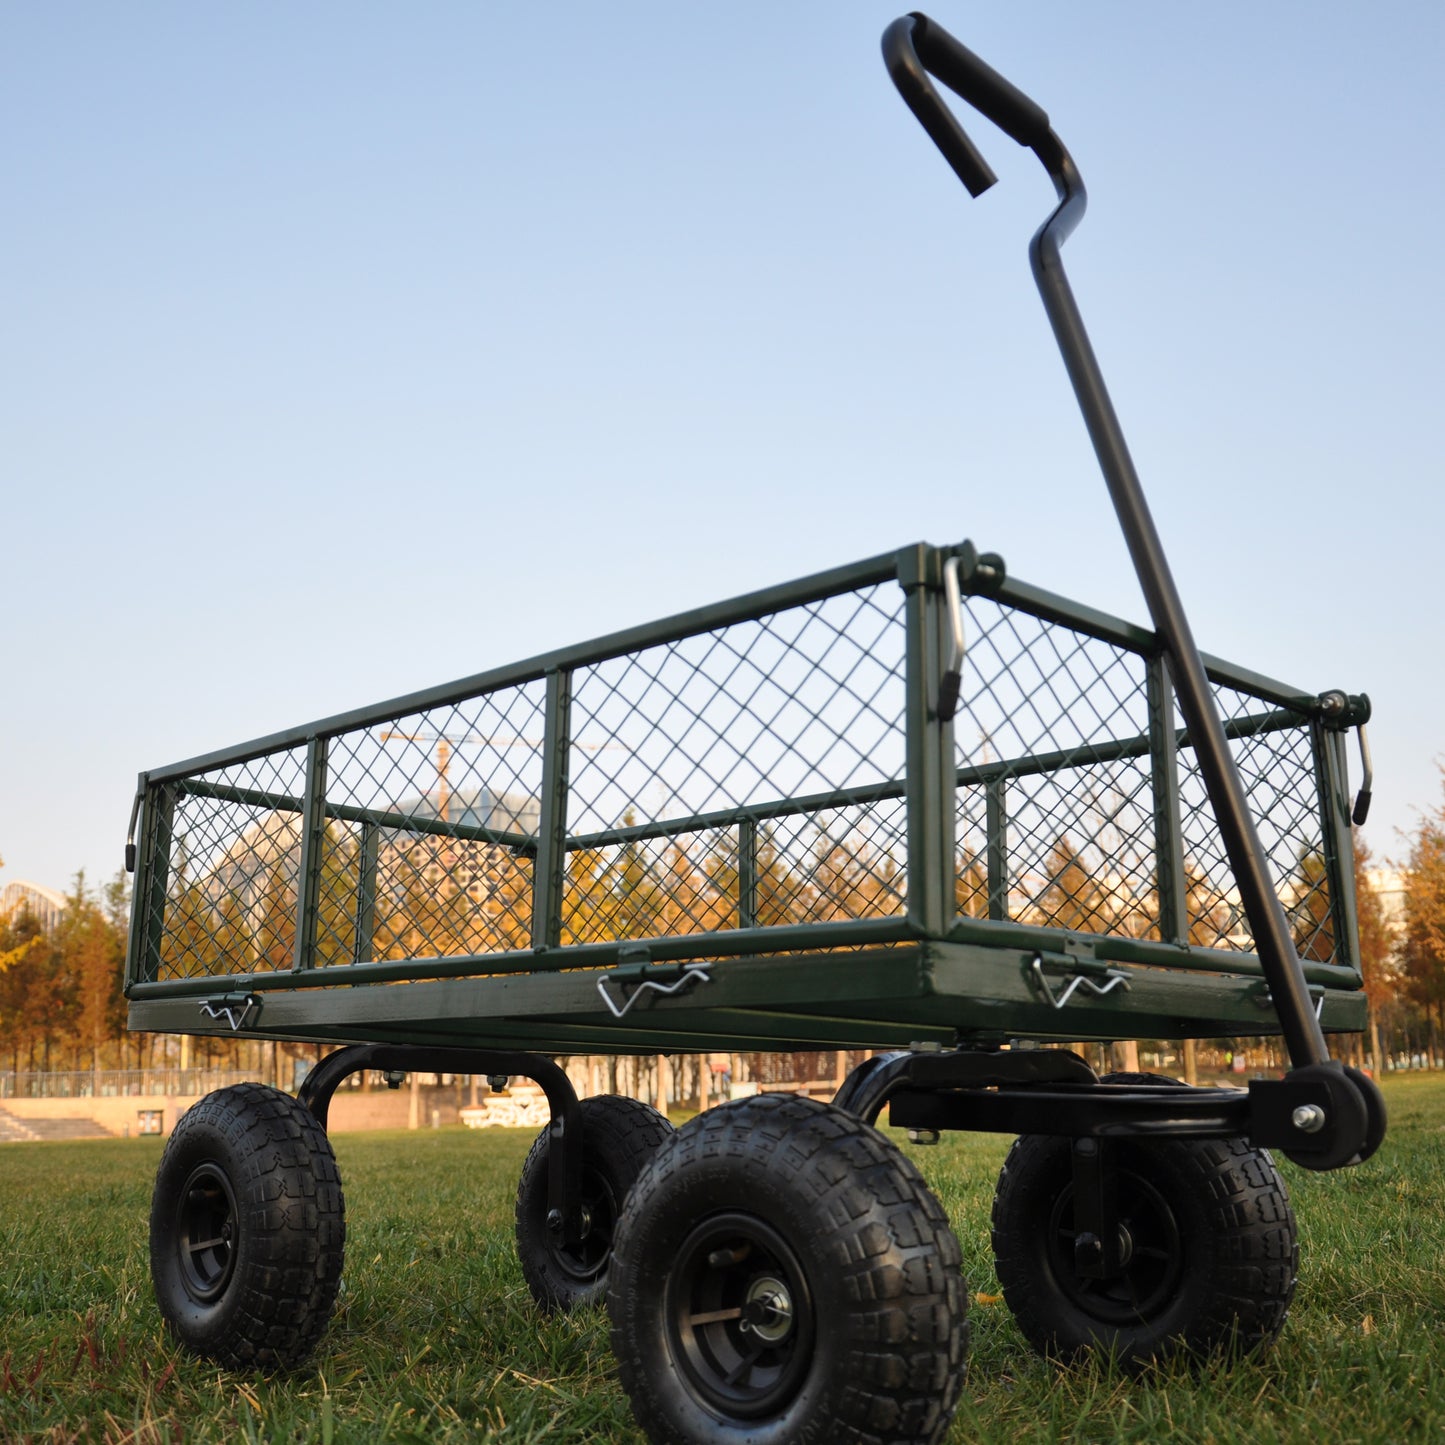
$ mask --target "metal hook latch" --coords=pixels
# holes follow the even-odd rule
[[[1029,975],[1034,985],[1050,1005],[1057,1010],[1063,1009],[1080,987],[1085,987],[1096,997],[1104,997],[1118,988],[1128,991],[1130,983],[1128,974],[1120,970],[1104,967],[1098,979],[1082,971],[1074,973],[1062,993],[1056,996],[1044,971],[1044,961],[1042,953],[1035,953],[1029,967]]]
[[[950,637],[949,661],[940,680],[937,715],[942,722],[950,721],[955,717],[961,693],[963,664],[965,657],[962,592],[966,584],[971,591],[992,589],[1003,582],[1006,570],[1003,559],[996,553],[979,554],[972,541],[964,541],[955,554],[944,560],[942,577]]]
[[[691,962],[683,965],[672,982],[662,982],[647,974],[674,974],[671,968],[654,968],[649,965],[633,965],[602,975],[597,982],[598,993],[614,1017],[620,1020],[648,990],[669,996],[675,994],[691,984],[710,982],[711,962]],[[620,1002],[614,999],[606,987],[611,982],[617,983]],[[634,985],[630,994],[626,991],[629,985]]]
[[[145,783],[144,778],[134,797],[130,815],[124,854],[125,871],[129,874],[135,874],[137,862],[137,852],[135,840],[139,816],[145,793]]]
[[[940,682],[937,712],[942,721],[951,721],[956,713],[961,691],[962,669],[965,656],[965,638],[962,615],[962,600],[959,574],[965,558],[958,554],[946,560],[943,571],[946,610],[951,634],[951,647],[949,661]]]
[[[1356,726],[1361,759],[1362,773],[1361,785],[1355,801],[1352,813],[1352,822],[1357,826],[1364,825],[1369,812],[1372,796],[1373,772],[1372,761],[1365,724],[1361,722]]]
[[[249,994],[239,995],[234,994],[203,1001],[198,1005],[201,1012],[213,1020],[225,1017],[233,1032],[238,1031],[243,1027],[253,1011],[259,1011],[263,1002],[259,997]]]

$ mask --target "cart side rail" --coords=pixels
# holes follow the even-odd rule
[[[615,964],[642,949],[655,961],[876,946],[1009,927],[1017,939],[1090,934],[1101,957],[1256,975],[1252,941],[1153,633],[994,572],[964,587],[965,656],[956,713],[944,720],[936,702],[950,632],[943,567],[966,549],[916,546],[144,775],[128,988],[192,992],[202,980],[270,980],[282,987]],[[1317,697],[1210,658],[1210,674],[1308,970],[1335,988],[1355,977],[1342,733],[1325,719]]]

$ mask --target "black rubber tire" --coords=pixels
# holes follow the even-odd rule
[[[992,1209],[992,1246],[1005,1300],[1031,1346],[1048,1357],[1067,1360],[1091,1349],[1110,1354],[1128,1368],[1180,1354],[1249,1353],[1263,1348],[1280,1335],[1294,1291],[1298,1264],[1296,1225],[1285,1186],[1269,1154],[1239,1139],[1110,1140],[1122,1226],[1131,1255],[1121,1276],[1109,1281],[1083,1279],[1073,1268],[1071,1140],[1052,1136],[1025,1136],[1016,1141],[1001,1172]]]
[[[1372,1078],[1353,1066],[1346,1065],[1344,1071],[1355,1083],[1359,1089],[1366,1108],[1367,1120],[1367,1131],[1364,1143],[1358,1154],[1358,1162],[1363,1163],[1375,1154],[1383,1141],[1387,1130],[1387,1111],[1382,1097]]]
[[[150,1219],[151,1271],[157,1302],[171,1334],[189,1351],[229,1367],[272,1371],[295,1368],[310,1355],[324,1332],[333,1309],[341,1277],[345,1233],[343,1196],[335,1158],[325,1133],[309,1110],[281,1091],[248,1082],[206,1095],[181,1117],[163,1152],[153,1195]]]
[[[613,1235],[629,1189],[655,1152],[675,1131],[665,1116],[648,1104],[624,1096],[600,1095],[581,1101],[583,1124],[582,1195],[592,1225],[585,1240],[569,1247],[547,1226],[549,1131],[543,1128],[524,1163],[516,1196],[516,1246],[524,1277],[536,1303],[548,1314],[604,1302]]]
[[[911,1162],[877,1131],[831,1104],[776,1094],[752,1098],[709,1110],[685,1126],[658,1152],[633,1189],[615,1243],[608,1306],[619,1379],[648,1438],[675,1445],[775,1445],[803,1441],[845,1445],[912,1445],[943,1440],[961,1394],[968,1333],[960,1248],[939,1203]],[[759,1312],[744,1324],[742,1309]]]

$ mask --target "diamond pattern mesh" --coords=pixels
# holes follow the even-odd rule
[[[1248,796],[1255,805],[1255,823],[1273,882],[1291,920],[1295,944],[1302,960],[1332,961],[1335,956],[1332,915],[1309,727],[1251,732],[1247,720],[1269,713],[1268,706],[1232,688],[1216,687],[1216,699],[1225,723],[1247,734],[1231,740],[1231,750]],[[1191,941],[1217,947],[1252,950],[1254,946],[1193,750],[1186,747],[1178,753]],[[1270,801],[1266,809],[1257,804],[1261,798]]]
[[[750,839],[743,828],[715,828],[570,852],[564,888],[562,943],[626,940],[754,927],[896,916],[905,908],[905,809],[900,799],[866,809],[826,810],[758,829]],[[752,855],[751,885],[744,888],[743,850]]]
[[[303,966],[328,970],[387,960],[469,959],[484,973],[491,959],[555,940],[564,946],[707,933],[724,938],[741,930],[903,917],[907,899],[904,592],[892,579],[576,665],[570,671],[565,802],[555,836],[543,837],[547,683],[533,678],[391,717],[380,712],[324,741],[324,803],[307,841],[308,747],[302,743],[166,784],[151,797],[170,806],[162,882],[141,901],[161,978],[241,975]],[[1157,800],[1149,748],[1147,664],[1136,651],[978,596],[966,600],[967,653],[956,729],[956,906],[961,915],[1161,942]],[[1245,693],[1221,687],[1218,694],[1275,879],[1305,959],[1333,960],[1335,950],[1309,729]],[[1253,947],[1191,748],[1178,749],[1180,836],[1190,943],[1240,951]],[[561,917],[538,916],[538,858],[553,856]],[[310,900],[309,933],[297,936],[303,900]]]
[[[161,953],[168,977],[265,971],[291,967],[295,946],[297,874],[300,850],[300,805],[305,786],[306,748],[271,753],[253,761],[217,770],[199,780],[206,794],[174,790],[167,893],[149,922],[161,932]],[[277,808],[250,800],[268,797],[289,799],[291,805]]]
[[[989,917],[987,795],[992,789],[1003,820],[1003,875],[993,880],[993,916],[1021,923],[1158,939],[1158,912],[1154,890],[1153,791],[1147,747],[1148,707],[1144,658],[1125,649],[980,597],[965,599],[967,651],[955,732],[961,783],[957,796],[959,859],[957,894],[961,913]],[[1141,739],[1134,756],[1116,757],[1113,745]]]
[[[307,966],[326,967],[381,960],[487,954],[531,944],[532,877],[541,785],[543,686],[538,683],[497,691],[453,705],[403,715],[332,737],[327,748],[325,825],[313,861],[316,912],[315,941]],[[293,967],[302,872],[307,750],[303,745],[208,773],[175,786],[168,884],[160,913],[162,978],[247,973]]]
[[[895,915],[904,907],[904,725],[902,593],[891,582],[683,639],[577,670],[572,690],[573,768],[569,789],[568,834],[586,844],[571,851],[564,886],[563,942]],[[855,806],[826,806],[841,792],[865,795]]]
[[[890,581],[574,669],[560,932],[564,944],[897,915],[905,908],[903,593]],[[538,681],[346,731],[327,740],[324,828],[309,860],[315,900],[315,938],[306,966],[326,969],[373,961],[494,955],[531,947],[544,766],[545,683]],[[161,931],[161,978],[240,974],[292,967],[302,892],[307,749],[298,747],[187,780],[176,788],[168,883],[152,925]]]
[[[968,646],[956,731],[960,784],[957,796],[957,908],[966,916],[1161,940],[1154,786],[1147,747],[1148,702],[1145,659],[1127,649],[980,597],[965,600]],[[1310,731],[1304,718],[1281,727],[1276,706],[1222,686],[1215,691],[1236,759],[1276,887],[1293,923],[1297,948],[1306,960],[1334,961],[1335,950]],[[1193,749],[1178,749],[1180,828],[1189,940],[1193,945],[1239,951],[1254,949]],[[1003,832],[993,831],[994,877],[990,877],[988,796],[992,791]]]
[[[895,584],[883,584],[578,669],[574,682],[573,735],[578,754],[570,783],[568,832],[578,836],[635,822],[654,823],[900,780],[903,772],[902,595]]]

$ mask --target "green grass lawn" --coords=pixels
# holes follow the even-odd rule
[[[516,1132],[456,1130],[339,1135],[335,1142],[347,1195],[348,1241],[343,1293],[330,1331],[309,1368],[280,1380],[230,1374],[182,1356],[165,1337],[152,1295],[147,1260],[147,1204],[161,1144],[142,1140],[0,1146],[0,1441],[216,1441],[639,1442],[615,1381],[602,1312],[546,1321],[531,1304],[512,1249],[511,1199],[530,1138]],[[1187,1441],[1194,1445],[1307,1441],[1327,1445],[1445,1439],[1445,1079],[1417,1076],[1386,1081],[1392,1131],[1376,1158],[1356,1170],[1317,1176],[1283,1164],[1300,1223],[1302,1262],[1298,1293],[1281,1342],[1261,1361],[1169,1370],[1138,1381],[1097,1363],[1062,1370],[1032,1356],[999,1299],[987,1242],[991,1190],[1008,1141],[967,1136],[913,1152],[950,1211],[975,1299],[969,1373],[951,1441]]]

